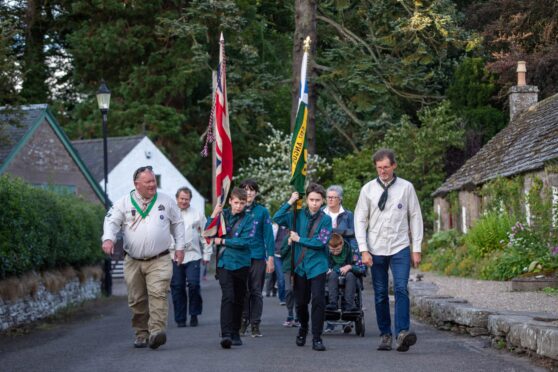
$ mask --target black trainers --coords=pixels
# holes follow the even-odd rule
[[[220,343],[221,347],[225,349],[230,349],[232,344],[232,340],[231,337],[227,336],[223,336]]]
[[[193,327],[197,327],[198,325],[198,319],[197,315],[192,315],[190,319],[190,326]]]
[[[149,340],[149,347],[152,349],[156,349],[166,343],[166,336],[165,332],[161,332],[150,335]]]
[[[251,327],[251,336],[255,338],[256,337],[261,337],[263,336],[259,328],[259,324],[253,324]]]
[[[382,335],[381,336],[381,341],[377,349],[377,350],[384,351],[388,351],[392,350],[392,335],[386,334]]]
[[[322,338],[314,338],[312,342],[312,349],[316,351],[325,351],[326,349],[321,339]]]
[[[241,339],[239,334],[237,333],[233,333],[231,337],[233,347],[234,346],[239,346],[243,345],[243,343]]]
[[[185,327],[187,326],[185,321],[181,322],[178,322],[176,323],[179,328]]]
[[[239,332],[240,336],[245,336],[248,328],[249,322],[247,319],[243,319],[241,325]]]
[[[411,331],[402,331],[398,334],[396,342],[396,350],[400,352],[405,352],[409,350],[410,346],[412,346],[416,343],[417,339],[417,337],[415,333]]]
[[[299,328],[298,334],[296,338],[296,345],[301,347],[305,345],[306,341],[307,333],[307,329],[301,328]]]
[[[147,337],[145,336],[136,336],[135,340],[134,341],[134,347],[137,348],[143,348],[147,347],[148,342],[147,341]]]

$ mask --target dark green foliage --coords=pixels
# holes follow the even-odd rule
[[[100,248],[100,240],[104,210],[101,206],[95,205],[70,195],[59,195],[52,192],[35,188],[18,179],[0,176],[0,198],[3,202],[2,211],[0,215],[0,279],[14,275],[19,275],[32,270],[43,270],[70,265],[76,267],[98,263],[102,258],[102,252]]]
[[[427,251],[430,253],[441,248],[457,248],[463,244],[463,237],[456,229],[451,229],[446,231],[442,231],[434,234],[427,242]]]
[[[508,242],[508,233],[510,232],[516,218],[507,214],[502,214],[495,212],[489,212],[477,221],[473,227],[468,231],[465,237],[465,243],[469,251],[473,257],[480,259],[495,251],[502,250]]]

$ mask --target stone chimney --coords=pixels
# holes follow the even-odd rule
[[[538,89],[536,86],[526,85],[526,61],[519,61],[517,68],[518,78],[517,85],[510,88],[509,93],[510,121],[512,121],[518,114],[527,109],[538,101]]]

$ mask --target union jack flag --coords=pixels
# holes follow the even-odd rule
[[[233,157],[232,144],[229,123],[229,116],[226,89],[226,62],[223,33],[220,38],[220,46],[219,63],[217,73],[217,82],[214,103],[210,117],[210,127],[214,122],[215,128],[215,157],[216,161],[215,184],[217,202],[224,206],[229,191],[233,176]],[[226,235],[226,226],[222,212],[218,217],[213,219],[203,234],[206,238]]]

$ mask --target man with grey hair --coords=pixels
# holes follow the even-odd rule
[[[173,303],[175,321],[178,327],[186,327],[187,314],[190,313],[190,326],[194,327],[198,326],[198,316],[202,313],[203,303],[200,284],[201,266],[209,263],[212,252],[212,246],[205,241],[206,240],[200,236],[206,225],[206,218],[204,214],[198,211],[191,206],[192,192],[188,187],[180,187],[176,193],[176,201],[183,219],[186,236],[191,236],[192,244],[190,249],[185,251],[183,262],[173,262],[173,274],[171,282],[171,292]],[[171,254],[174,258],[174,245],[171,249]]]
[[[117,233],[122,229],[124,236],[124,248],[126,255],[124,263],[124,275],[128,291],[128,303],[132,313],[132,326],[135,331],[134,347],[139,348],[149,347],[155,349],[166,343],[166,329],[168,313],[168,304],[167,295],[172,274],[172,265],[169,250],[173,236],[176,248],[175,259],[180,264],[184,260],[184,248],[191,245],[185,241],[184,224],[177,205],[172,197],[157,192],[156,178],[151,166],[138,168],[134,173],[133,178],[135,189],[115,202],[105,217],[102,249],[107,254],[113,254]]]
[[[412,262],[415,267],[421,262],[421,244],[423,237],[423,224],[420,206],[414,187],[410,182],[396,176],[394,172],[397,166],[394,151],[387,149],[380,149],[372,158],[379,176],[362,187],[355,211],[355,233],[363,263],[371,268],[374,291],[377,324],[380,330],[381,341],[378,350],[392,350],[392,334],[388,288],[388,273],[391,268],[394,283],[395,303],[395,317],[396,351],[406,352],[417,340],[416,334],[410,330],[410,306],[407,286]]]

